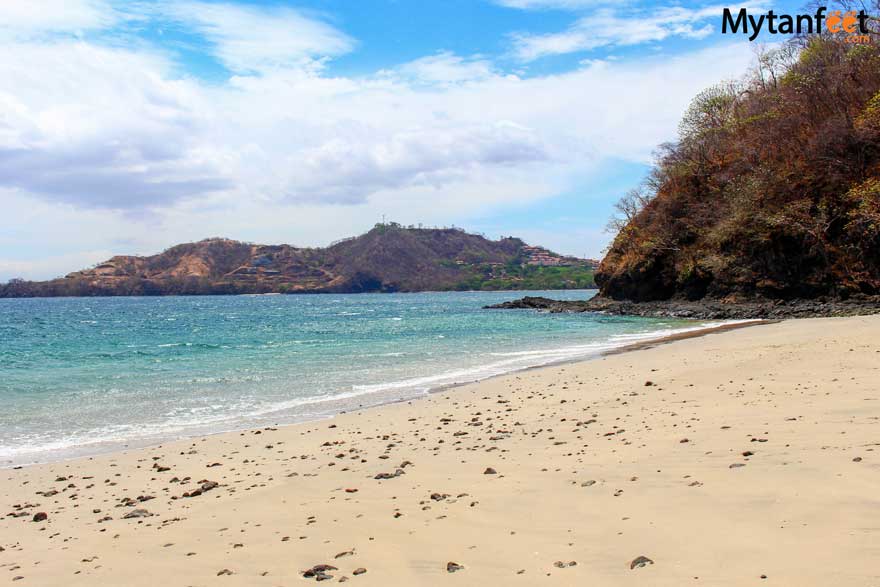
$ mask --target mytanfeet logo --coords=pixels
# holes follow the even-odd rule
[[[860,43],[871,42],[868,25],[869,15],[863,10],[857,12],[854,10],[845,12],[836,10],[829,13],[827,7],[819,7],[814,14],[779,14],[770,9],[767,13],[758,15],[750,14],[746,8],[741,8],[735,15],[730,8],[723,9],[722,34],[739,33],[748,35],[750,41],[754,41],[765,29],[768,34],[809,34],[827,32],[835,34],[845,33],[847,42]]]

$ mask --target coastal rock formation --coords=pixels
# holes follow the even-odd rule
[[[541,247],[530,246],[518,238],[510,237],[494,240],[458,229],[423,229],[388,223],[377,225],[366,234],[337,242],[326,248],[301,248],[288,245],[262,245],[217,238],[174,246],[159,254],[150,256],[116,256],[92,268],[71,273],[62,278],[44,282],[13,281],[0,287],[0,297],[124,295],[176,295],[266,293],[342,293],[492,289],[553,289],[591,286],[595,261],[562,256]]]
[[[831,36],[800,40],[761,56],[757,68],[747,80],[710,88],[696,97],[680,125],[680,141],[662,147],[658,163],[644,184],[624,197],[617,206],[623,217],[616,220],[619,231],[595,275],[600,294],[588,301],[561,302],[543,298],[528,298],[491,307],[536,309],[551,312],[601,312],[610,314],[708,319],[734,319],[856,315],[880,312],[880,47],[876,44],[855,45]]]
[[[753,300],[736,303],[707,299],[693,301],[685,300],[670,300],[643,302],[619,301],[598,296],[589,300],[562,301],[541,297],[527,296],[521,299],[488,306],[487,309],[527,309],[558,313],[598,312],[606,314],[665,318],[670,317],[710,320],[735,319],[776,319],[806,317],[840,317],[880,313],[880,296],[861,296],[844,300],[822,298],[811,300],[796,299],[790,300]]]
[[[880,295],[880,47],[876,43],[856,44],[825,36],[802,40],[761,56],[754,72],[744,81],[716,86],[698,95],[681,121],[679,142],[661,147],[659,161],[644,186],[621,200],[620,230],[595,276],[604,298],[641,302],[674,299],[725,299],[736,303],[750,299],[814,299],[823,295],[843,300],[857,294]]]

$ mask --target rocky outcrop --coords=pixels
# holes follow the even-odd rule
[[[770,319],[847,316],[874,314],[880,313],[880,296],[864,297],[843,301],[824,298],[805,300],[775,300],[727,302],[704,299],[696,301],[677,301],[673,300],[645,302],[622,301],[599,297],[583,301],[562,301],[528,296],[523,298],[485,307],[489,309],[524,309],[545,311],[551,313],[569,313],[592,312],[615,315],[625,315],[660,318],[669,317],[708,320],[745,319]]]
[[[604,298],[637,301],[721,299],[786,300],[828,298],[843,300],[856,296],[880,294],[880,44],[856,45],[829,36],[802,40],[798,59],[789,66],[790,46],[767,55],[754,75],[746,80],[712,88],[698,95],[682,121],[679,141],[661,148],[659,160],[644,188],[629,195],[620,205],[626,217],[595,277]]]

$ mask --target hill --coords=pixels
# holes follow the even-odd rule
[[[845,39],[825,36],[802,39],[761,56],[754,72],[747,79],[714,87],[697,96],[681,123],[679,142],[662,147],[657,163],[646,184],[620,201],[621,227],[596,275],[602,298],[640,302],[656,300],[725,300],[852,299],[880,295],[880,51],[875,33],[868,44],[852,44]]]
[[[540,247],[532,247],[513,236],[495,241],[457,229],[416,229],[390,223],[377,225],[365,234],[338,242],[326,248],[300,248],[289,245],[263,245],[218,238],[178,245],[152,256],[116,256],[92,268],[68,274],[63,278],[41,282],[14,280],[0,287],[0,297],[94,296],[99,295],[179,295],[269,293],[318,293],[401,292],[485,289],[558,289],[592,287],[593,262],[560,256]]]

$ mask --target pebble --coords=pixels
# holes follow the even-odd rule
[[[141,518],[153,516],[154,514],[145,509],[135,509],[130,512],[124,515],[123,519]]]
[[[453,562],[448,562],[446,567],[447,571],[447,572],[452,573],[465,568],[461,565],[457,563]]]
[[[337,570],[337,567],[327,564],[318,564],[303,572],[303,577],[308,578],[314,578],[318,581],[328,580],[332,578],[332,575],[328,575],[326,571]]]

